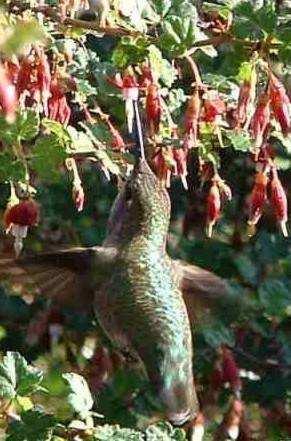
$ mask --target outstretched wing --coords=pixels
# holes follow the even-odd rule
[[[6,282],[15,287],[30,287],[30,292],[34,295],[43,295],[52,299],[54,303],[60,306],[73,307],[82,310],[90,310],[92,306],[94,293],[99,282],[101,283],[106,273],[106,268],[109,267],[114,257],[114,248],[91,247],[89,248],[74,248],[52,252],[44,253],[21,257],[17,259],[2,257],[0,259],[0,282]]]
[[[194,324],[205,321],[209,315],[215,313],[224,303],[228,301],[229,288],[226,281],[211,272],[194,265],[185,262],[181,260],[173,260],[173,268],[179,280],[180,287],[186,304],[190,320]]]

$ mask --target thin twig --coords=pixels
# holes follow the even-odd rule
[[[250,49],[255,50],[265,47],[266,49],[269,48],[275,49],[280,47],[280,43],[275,43],[260,41],[252,41],[244,39],[240,39],[233,36],[227,33],[225,33],[218,36],[215,36],[208,39],[198,41],[194,43],[192,48],[185,53],[184,57],[191,56],[195,52],[197,48],[205,46],[218,46],[225,43],[229,43],[233,44],[237,43],[242,45]]]

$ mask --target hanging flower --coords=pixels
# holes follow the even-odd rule
[[[237,391],[241,389],[241,381],[239,375],[239,369],[237,366],[236,362],[232,353],[230,349],[223,347],[222,350],[222,364],[223,378],[223,382],[229,383],[231,387],[234,391]]]
[[[6,229],[6,233],[12,234],[15,238],[14,245],[16,256],[20,256],[19,255],[23,247],[23,239],[27,236],[28,228],[37,224],[39,220],[39,205],[31,198],[23,200],[14,205],[8,207],[4,215],[4,222]]]
[[[77,211],[80,212],[83,210],[85,198],[84,190],[82,186],[82,182],[78,171],[76,162],[74,158],[67,158],[65,162],[65,164],[68,170],[72,173],[73,177],[72,196],[72,198],[75,204]]]
[[[154,155],[152,158],[152,164],[154,169],[157,176],[161,181],[165,183],[166,187],[170,187],[170,180],[172,171],[175,169],[176,164],[173,158],[173,156],[172,149],[164,148],[160,148]]]
[[[197,415],[197,416],[194,423],[192,432],[191,437],[191,441],[202,441],[204,436],[205,428],[204,430],[205,420],[204,416],[201,411]]]
[[[207,237],[212,237],[213,227],[215,225],[221,214],[221,201],[219,189],[217,182],[214,178],[207,197],[207,204],[206,208],[207,222],[206,231]]]
[[[210,90],[212,91],[207,92],[204,101],[203,108],[204,114],[203,118],[205,122],[218,124],[217,123],[219,122],[221,116],[226,110],[226,106],[219,96],[217,91]]]
[[[139,79],[139,87],[142,88],[148,88],[149,85],[154,83],[153,75],[152,70],[148,65],[144,64],[141,67],[141,75]]]
[[[251,121],[250,126],[251,134],[254,140],[254,150],[256,154],[261,147],[263,143],[265,133],[270,121],[270,116],[269,95],[264,92],[260,95],[256,109]]]
[[[217,179],[217,184],[222,198],[227,201],[231,201],[232,197],[232,190],[218,174],[216,174],[215,177],[216,181]]]
[[[120,74],[115,75],[114,79],[108,77],[108,81],[113,85],[121,90],[123,97],[125,101],[125,110],[127,118],[128,129],[129,133],[132,133],[133,129],[134,112],[133,101],[137,101],[139,89],[138,90],[139,85],[134,75],[130,73],[126,73],[122,78]]]
[[[238,101],[238,105],[236,113],[236,127],[241,128],[247,121],[248,117],[251,112],[255,98],[256,86],[257,79],[256,70],[252,67],[249,78],[244,80],[240,87],[240,89]]]
[[[16,87],[18,95],[18,96],[22,95],[25,91],[30,92],[30,91],[35,89],[35,61],[34,56],[31,54],[21,59],[18,75]]]
[[[146,112],[147,120],[149,127],[150,136],[154,136],[155,133],[158,133],[160,125],[161,117],[161,100],[158,86],[154,84],[150,84],[147,89],[146,102]]]
[[[107,120],[107,124],[109,128],[112,138],[112,146],[113,148],[121,151],[122,152],[124,152],[125,148],[125,143],[120,133],[109,120],[108,118]]]
[[[238,399],[234,399],[227,414],[226,415],[223,422],[224,429],[226,433],[231,440],[235,440],[238,439],[240,431],[240,425],[243,414],[243,403]]]
[[[281,127],[282,131],[285,135],[289,133],[291,129],[290,108],[290,101],[285,89],[283,85],[276,76],[271,73],[270,72],[269,91],[270,101],[274,115]]]
[[[263,209],[267,199],[267,190],[268,178],[264,172],[258,172],[255,178],[255,183],[251,193],[249,205],[249,215],[248,224],[252,226],[257,224],[262,215]]]
[[[62,124],[67,125],[69,122],[71,115],[71,110],[68,104],[66,96],[65,90],[60,79],[56,74],[55,74],[51,81],[50,90],[51,95],[48,101],[48,114],[49,118],[58,121]]]
[[[282,232],[285,237],[289,236],[288,235],[286,225],[288,218],[288,206],[286,194],[280,181],[278,175],[277,171],[274,166],[272,169],[272,177],[270,185],[270,194],[271,204],[273,208],[276,218],[280,226]]]
[[[173,149],[173,158],[175,162],[175,175],[179,176],[181,179],[183,186],[185,190],[188,190],[188,186],[186,177],[187,177],[188,172],[187,171],[187,161],[188,151],[182,148],[178,148],[180,149]]]
[[[6,119],[9,122],[13,122],[15,119],[16,112],[18,105],[18,101],[14,84],[10,80],[4,67],[1,63],[0,65],[0,105],[2,109]]]
[[[37,50],[36,71],[36,90],[39,92],[42,103],[44,114],[48,117],[48,100],[50,96],[51,78],[50,66],[46,55],[43,49]]]
[[[185,116],[185,125],[186,133],[185,137],[184,144],[186,143],[187,148],[192,148],[197,146],[198,128],[198,124],[200,113],[201,105],[198,88],[194,92],[190,98],[188,102],[186,111]]]

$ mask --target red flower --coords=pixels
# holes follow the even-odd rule
[[[120,133],[119,132],[108,119],[107,122],[112,138],[113,144],[112,142],[112,147],[121,151],[124,151],[125,149],[125,144],[123,139]]]
[[[270,186],[271,188],[271,193],[270,195],[271,199],[271,203],[276,216],[277,221],[278,221],[282,231],[283,235],[287,238],[288,234],[286,226],[286,223],[288,219],[288,206],[286,194],[280,181],[278,177],[277,171],[274,167],[272,170],[272,178]]]
[[[38,53],[36,68],[36,87],[41,95],[44,114],[48,117],[48,101],[50,94],[51,81],[51,77],[50,66],[46,55],[42,49]]]
[[[37,224],[39,219],[39,208],[37,203],[32,199],[28,199],[22,201],[17,204],[12,206],[8,210],[5,214],[4,222],[7,229],[9,229],[12,224],[17,224],[23,226],[33,226]]]
[[[122,90],[122,94],[125,101],[125,113],[126,111],[128,129],[129,133],[132,133],[133,128],[134,110],[133,105],[133,101],[136,101],[138,98],[138,89],[139,85],[134,75],[130,74],[125,74],[122,78],[118,73],[114,79],[108,78],[109,82],[116,87]]]
[[[206,98],[204,102],[204,121],[217,123],[218,121],[218,117],[222,115],[225,111],[226,110],[226,106],[224,102],[220,99],[218,95],[215,91],[210,91],[213,93],[208,93],[209,97]]]
[[[20,67],[16,86],[17,92],[19,96],[25,91],[30,91],[30,90],[35,88],[35,66],[34,59],[32,55],[23,58],[20,63]]]
[[[207,199],[207,205],[206,209],[207,217],[207,224],[206,233],[208,237],[212,236],[213,227],[219,218],[221,213],[221,203],[220,194],[217,182],[216,180],[212,180],[212,185],[208,194]]]
[[[141,68],[141,75],[139,79],[139,86],[142,88],[147,88],[151,83],[152,85],[154,81],[152,71],[150,67],[146,65],[143,65]]]
[[[147,89],[146,104],[146,115],[150,130],[150,136],[152,136],[159,131],[159,129],[161,118],[161,101],[158,86],[154,84],[150,84]]]
[[[6,232],[9,233],[9,232],[15,237],[14,246],[17,256],[19,255],[22,249],[23,245],[23,240],[27,235],[28,227],[33,226],[37,224],[39,220],[39,207],[37,203],[32,199],[28,199],[11,206],[9,203],[4,216],[4,223],[6,228]]]
[[[181,148],[177,149],[173,149],[173,158],[176,164],[175,170],[175,174],[179,176],[180,176],[183,186],[185,190],[188,190],[188,186],[186,178],[187,174],[187,161],[188,151]]]
[[[267,190],[268,178],[263,172],[258,172],[255,178],[255,182],[250,198],[249,216],[248,225],[256,225],[262,215],[263,210],[265,203],[267,199]]]
[[[67,102],[66,94],[58,77],[55,75],[51,82],[50,93],[51,91],[51,96],[48,101],[48,108],[49,118],[58,121],[66,126],[69,122],[71,114],[71,110]]]
[[[186,111],[185,116],[185,122],[186,136],[185,140],[188,148],[195,147],[197,146],[198,123],[200,114],[201,104],[198,89],[196,89],[193,94],[190,98],[188,102]]]
[[[222,350],[222,365],[223,377],[223,381],[226,382],[230,383],[231,387],[235,391],[241,388],[241,381],[239,375],[239,370],[237,366],[236,362],[231,351],[227,348],[223,347]]]
[[[80,212],[82,211],[84,206],[85,198],[84,190],[81,184],[80,183],[77,185],[74,184],[72,190],[72,197],[75,204],[75,206],[78,212]]]
[[[3,66],[0,63],[0,104],[8,122],[13,122],[15,118],[15,114],[18,106],[18,103],[15,86],[12,83]]]
[[[255,112],[252,118],[250,127],[252,136],[254,140],[254,149],[256,153],[262,145],[264,138],[265,133],[270,121],[270,116],[269,95],[264,92],[260,96],[258,102]]]
[[[275,75],[271,74],[270,73],[269,92],[272,109],[274,113],[275,117],[280,124],[283,133],[286,134],[290,132],[291,126],[291,121],[289,111],[290,101],[285,89],[282,83],[278,79]]]
[[[172,149],[164,149],[160,148],[155,154],[152,159],[152,161],[153,167],[158,178],[165,183],[167,187],[170,187],[170,179],[172,171],[175,167],[175,163],[173,159],[173,156]]]

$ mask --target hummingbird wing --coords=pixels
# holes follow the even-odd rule
[[[106,273],[106,266],[107,268],[115,257],[115,248],[96,247],[82,248],[82,247],[24,256],[17,259],[1,256],[0,261],[0,282],[7,282],[13,287],[28,287],[33,295],[43,295],[53,300],[56,305],[76,308],[89,311],[92,306],[94,294],[94,290],[99,279],[102,280]]]
[[[183,296],[191,323],[194,325],[200,322],[204,322],[210,315],[214,314],[223,304],[228,302],[229,296],[229,287],[226,281],[213,273],[194,265],[181,260],[172,260],[173,269],[179,280],[179,285],[182,292]]]

